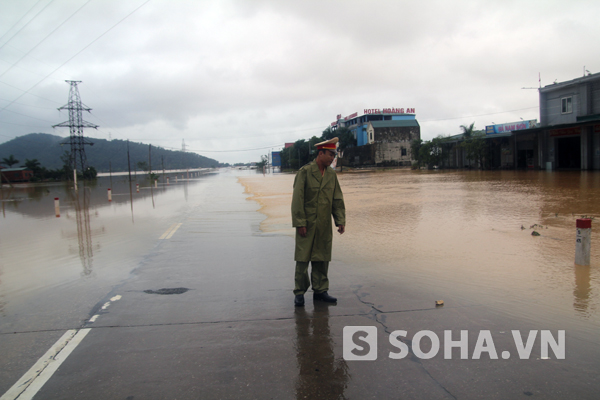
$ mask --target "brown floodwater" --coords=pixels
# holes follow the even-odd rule
[[[377,271],[383,280],[387,274],[400,276],[408,284],[420,285],[434,292],[451,293],[528,318],[546,318],[571,323],[581,323],[585,330],[592,331],[600,325],[600,244],[595,230],[600,230],[600,174],[591,172],[501,171],[425,171],[392,170],[386,171],[338,174],[347,209],[347,226],[345,235],[334,234],[333,264],[337,260]],[[265,177],[261,174],[254,177],[241,177],[240,181],[262,207],[260,211],[267,216],[260,227],[264,231],[294,236],[289,212],[294,174],[273,174]],[[574,265],[576,218],[593,217],[591,266]],[[533,231],[539,232],[540,236],[532,236]]]

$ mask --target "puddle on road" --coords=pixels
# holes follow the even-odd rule
[[[180,287],[178,288],[164,288],[156,290],[144,290],[144,293],[150,294],[167,295],[175,295],[182,294],[190,290],[187,288]]]

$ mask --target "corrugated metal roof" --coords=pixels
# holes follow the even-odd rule
[[[386,121],[372,121],[370,122],[374,128],[400,127],[418,127],[419,125],[417,121],[418,120],[388,120]]]
[[[7,172],[22,171],[29,170],[25,167],[20,167],[22,168],[1,168],[0,171],[3,172]]]
[[[585,83],[596,80],[600,78],[600,73],[596,73],[594,74],[590,74],[586,76],[563,82],[556,82],[552,84],[544,86],[543,88],[538,88],[539,92],[547,92],[552,91],[558,88],[563,88],[575,84]]]
[[[485,139],[490,139],[504,137],[508,137],[512,136],[513,131],[509,132],[506,132],[494,134],[488,134],[484,136],[479,136]]]

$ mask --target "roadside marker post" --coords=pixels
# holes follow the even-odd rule
[[[575,264],[585,266],[590,266],[591,236],[591,219],[585,219],[577,219],[576,224],[576,243],[575,260]]]

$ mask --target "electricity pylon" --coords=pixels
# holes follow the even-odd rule
[[[75,174],[77,173],[78,161],[79,158],[79,165],[82,175],[87,167],[86,155],[84,145],[94,145],[83,137],[83,128],[93,128],[97,130],[98,126],[89,122],[83,120],[82,115],[83,110],[90,112],[92,109],[82,104],[77,85],[80,81],[72,81],[66,80],[70,85],[69,96],[69,100],[67,104],[57,109],[60,110],[69,110],[69,120],[53,126],[53,128],[58,127],[70,127],[70,138],[61,144],[70,144],[71,148],[70,159],[70,164],[73,168]]]

